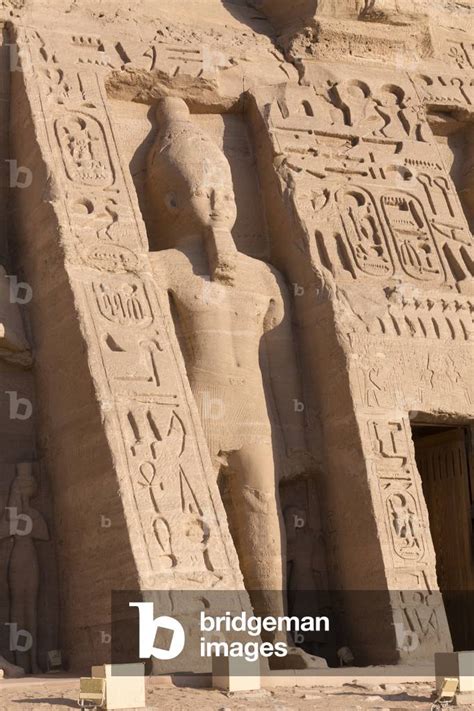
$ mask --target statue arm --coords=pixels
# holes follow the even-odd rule
[[[0,540],[11,537],[13,535],[12,530],[12,524],[11,519],[15,517],[16,512],[21,510],[22,503],[18,495],[10,493],[8,501],[3,510],[3,514],[0,519]],[[12,509],[14,510],[12,515]]]
[[[17,497],[10,496],[7,504],[3,510],[3,514],[0,520],[0,540],[10,537],[15,534],[12,532],[12,523],[11,519],[15,518],[15,514],[19,508],[19,501]],[[11,509],[15,509],[14,510],[13,516]]]
[[[182,356],[186,365],[191,361],[192,347],[189,343],[187,338],[183,335],[179,312],[179,294],[180,290],[179,285],[179,273],[177,278],[175,273],[177,268],[172,258],[170,259],[166,252],[155,252],[152,258],[153,270],[156,282],[164,295],[166,302],[165,316],[169,335],[174,334]]]
[[[291,322],[291,304],[288,290],[281,276],[272,270],[275,279],[272,297],[267,312],[264,325],[265,333],[264,337],[268,372],[271,388],[284,437],[287,456],[306,450],[305,435],[305,427],[301,385]]]

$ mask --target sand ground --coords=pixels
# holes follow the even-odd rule
[[[366,711],[429,711],[434,690],[434,684],[422,683],[384,684],[382,680],[381,685],[362,685],[355,683],[346,683],[336,687],[285,688],[228,694],[216,690],[167,687],[157,686],[150,682],[147,691],[147,711],[233,711],[263,709],[278,711]],[[20,683],[0,680],[0,711],[54,710],[63,711],[69,708],[77,708],[78,681],[71,679],[57,683],[24,680]]]

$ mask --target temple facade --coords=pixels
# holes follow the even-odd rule
[[[474,476],[470,422],[474,410],[472,328],[474,188],[474,49],[470,3],[445,0],[258,0],[190,0],[185,3],[78,3],[5,0],[2,4],[0,183],[0,425],[2,436],[0,492],[0,655],[28,672],[47,668],[48,651],[59,649],[71,670],[108,661],[111,590],[210,591],[230,591],[235,608],[256,607],[255,589],[280,591],[264,611],[284,610],[303,591],[314,591],[314,609],[330,610],[338,622],[334,647],[314,640],[304,652],[333,664],[338,647],[349,647],[358,664],[419,662],[439,651],[473,648],[474,619],[455,602],[474,589]],[[12,647],[13,624],[32,635],[27,652]]]

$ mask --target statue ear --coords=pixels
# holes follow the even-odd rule
[[[172,192],[168,192],[165,196],[164,201],[167,208],[170,213],[174,214],[178,212],[179,208],[176,193]]]

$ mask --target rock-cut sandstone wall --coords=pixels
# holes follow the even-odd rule
[[[368,610],[353,597],[339,608],[346,641],[361,664],[423,658],[451,644],[437,577],[435,549],[411,432],[413,420],[464,426],[472,415],[474,397],[471,387],[474,182],[472,5],[468,1],[362,0],[308,2],[191,0],[185,3],[91,3],[26,1],[1,3],[4,31],[0,59],[0,150],[2,182],[0,192],[2,266],[32,287],[33,299],[23,304],[0,303],[0,324],[9,334],[0,340],[1,501],[8,505],[18,463],[32,462],[37,488],[31,504],[43,517],[49,534],[33,541],[39,567],[39,662],[44,668],[47,651],[59,645],[73,669],[107,660],[111,589],[230,590],[235,608],[248,606],[234,525],[209,446],[208,432],[169,305],[166,283],[156,276],[163,264],[164,231],[146,194],[149,155],[160,129],[155,106],[164,96],[184,99],[190,111],[190,124],[217,145],[230,167],[237,216],[231,235],[239,254],[269,264],[283,276],[302,391],[304,450],[281,475],[282,514],[290,529],[293,516],[304,516],[305,531],[288,531],[284,555],[314,589],[379,590],[384,594],[380,609]],[[0,540],[0,617],[7,617],[12,583],[6,574],[13,538],[7,534]],[[12,420],[7,390],[32,402],[33,417]],[[420,642],[415,652],[400,649],[397,628],[414,630]]]

